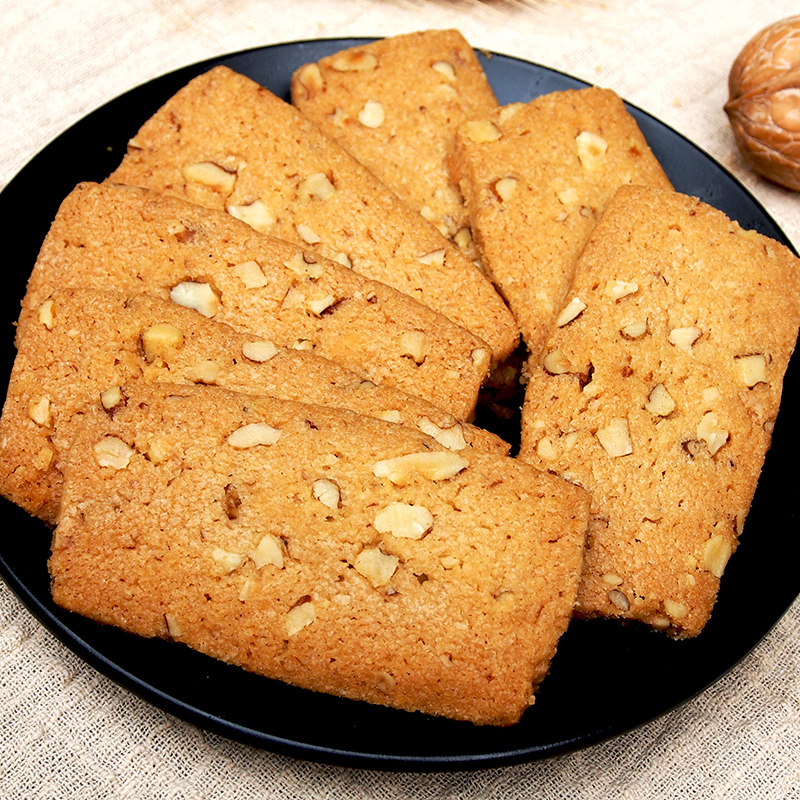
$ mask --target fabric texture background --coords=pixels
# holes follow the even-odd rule
[[[317,765],[242,746],[173,718],[95,672],[45,630],[0,580],[0,798],[8,800],[129,798],[133,800],[244,800],[252,798],[412,798],[437,799],[510,798],[585,799],[716,798],[728,800],[800,800],[800,601],[796,603],[753,653],[709,689],[680,708],[632,732],[586,750],[530,764],[472,772],[395,774]],[[767,23],[799,12],[791,0],[735,0],[722,4],[714,0],[337,0],[117,0],[112,4],[87,0],[1,0],[0,14],[3,66],[0,72],[0,188],[52,139],[84,115],[132,87],[180,66],[240,49],[308,38],[387,35],[428,28],[458,27],[474,46],[534,61],[612,89],[688,137],[728,169],[758,198],[796,247],[800,246],[800,195],[770,185],[748,172],[739,156],[723,112],[729,68],[744,43]]]

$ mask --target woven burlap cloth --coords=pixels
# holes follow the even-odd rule
[[[800,800],[800,603],[796,603],[753,653],[703,694],[668,715],[607,743],[537,763],[472,772],[390,774],[313,764],[256,750],[213,735],[166,714],[95,672],[45,630],[0,580],[0,797],[4,800],[116,798],[174,800],[276,798],[570,798]],[[278,42],[320,37],[381,36],[425,28],[458,27],[475,46],[531,60],[611,88],[690,138],[735,174],[757,197],[796,246],[800,246],[800,196],[769,185],[750,174],[739,159],[723,111],[729,67],[746,40],[767,23],[800,12],[792,0],[584,0],[565,1],[391,0],[116,0],[111,4],[95,0],[0,0],[0,187],[62,130],[109,99],[168,70],[226,52]],[[769,575],[753,576],[753,602],[769,585]]]

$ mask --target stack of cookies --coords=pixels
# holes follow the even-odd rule
[[[695,636],[706,622],[753,495],[780,402],[782,380],[800,325],[800,269],[791,252],[673,189],[621,99],[608,90],[588,87],[499,108],[473,50],[456,31],[426,31],[367,44],[301,67],[293,76],[291,104],[223,66],[192,80],[141,127],[118,169],[102,184],[82,183],[64,200],[32,271],[17,330],[17,356],[0,425],[0,492],[55,529],[50,564],[54,600],[63,607],[142,636],[166,637],[248,670],[316,691],[480,724],[513,725],[531,703],[573,614],[639,620],[675,636]],[[512,458],[510,442],[473,424],[483,388],[523,351],[525,389],[520,453]]]

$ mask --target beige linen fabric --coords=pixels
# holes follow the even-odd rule
[[[585,799],[718,798],[728,800],[800,800],[800,601],[747,659],[697,699],[636,731],[584,751],[528,765],[452,774],[389,774],[316,765],[255,750],[202,731],[164,713],[96,673],[43,629],[0,581],[0,796],[3,800],[208,799],[293,798],[437,798],[554,798]],[[239,49],[304,38],[387,35],[424,28],[458,27],[474,45],[541,63],[608,87],[689,137],[735,174],[754,193],[797,247],[800,243],[800,195],[771,186],[745,170],[722,112],[729,67],[745,41],[767,23],[799,12],[791,0],[577,0],[303,0],[117,0],[112,4],[88,0],[1,0],[0,25],[3,65],[0,75],[0,187],[57,134],[97,106],[136,85],[182,65]]]

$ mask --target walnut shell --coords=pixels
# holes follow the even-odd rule
[[[749,166],[755,171],[771,181],[791,189],[800,190],[800,16],[795,16],[772,24],[754,36],[745,46],[733,64],[729,77],[729,99],[724,108],[730,121],[738,147]]]

